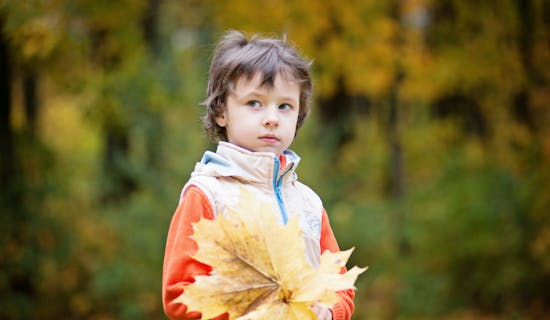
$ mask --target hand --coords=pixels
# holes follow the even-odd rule
[[[332,320],[332,314],[329,308],[324,307],[318,304],[315,304],[311,306],[311,308],[316,315],[318,320]]]

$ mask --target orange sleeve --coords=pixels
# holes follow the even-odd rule
[[[188,311],[186,305],[174,302],[175,299],[183,293],[185,286],[193,282],[196,275],[207,275],[213,269],[209,266],[201,263],[191,258],[196,252],[198,248],[196,242],[189,237],[193,234],[192,223],[198,222],[203,217],[209,219],[214,219],[213,211],[207,198],[201,190],[195,186],[190,186],[186,191],[172,218],[169,228],[166,243],[162,277],[162,293],[163,305],[166,315],[171,319],[185,320],[190,319],[201,319],[201,313],[193,310]],[[227,319],[227,313],[216,318],[217,319]]]
[[[354,300],[355,292],[353,289],[350,289],[337,292],[341,298],[339,302],[334,305],[331,310],[333,316],[333,320],[349,320],[354,310]],[[331,252],[336,252],[340,251],[339,247],[330,224],[328,216],[325,210],[323,209],[320,244],[321,253],[328,249]]]

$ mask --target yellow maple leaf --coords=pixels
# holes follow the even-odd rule
[[[294,215],[285,226],[279,223],[276,219],[272,204],[261,201],[250,192],[243,188],[237,207],[228,210],[214,220],[202,219],[194,225],[195,231],[193,237],[198,245],[198,250],[193,258],[214,267],[210,276],[196,276],[195,282],[187,286],[184,293],[175,300],[186,304],[189,310],[201,311],[203,319],[209,319],[228,311],[230,319],[286,319],[315,319],[316,315],[311,310],[310,306],[315,302],[329,308],[340,299],[335,291],[354,288],[354,283],[358,275],[367,269],[355,267],[345,273],[340,273],[353,249],[335,253],[325,252],[321,255],[319,267],[313,268],[305,259],[305,246],[298,223],[298,215]]]

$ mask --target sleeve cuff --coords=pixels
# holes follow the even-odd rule
[[[345,318],[345,310],[343,310],[343,308],[340,303],[336,303],[331,310],[333,320],[344,320]]]

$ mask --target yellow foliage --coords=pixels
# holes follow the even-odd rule
[[[213,267],[211,276],[198,276],[195,282],[188,286],[185,291],[177,300],[186,304],[189,310],[200,310],[204,318],[212,318],[228,311],[230,319],[314,319],[315,315],[309,307],[316,302],[329,308],[340,299],[335,291],[353,288],[356,277],[366,269],[355,267],[343,274],[340,273],[353,250],[334,253],[326,252],[321,255],[319,268],[313,268],[305,259],[305,248],[298,223],[298,215],[294,215],[287,225],[281,225],[277,221],[271,204],[259,201],[252,193],[242,188],[239,202],[236,208],[229,210],[214,220],[203,219],[196,224],[194,238],[198,245],[198,251],[194,258]]]
[[[58,19],[52,16],[43,16],[27,22],[14,31],[13,38],[15,45],[19,48],[22,58],[26,60],[47,58],[51,53],[60,40],[60,33]]]

